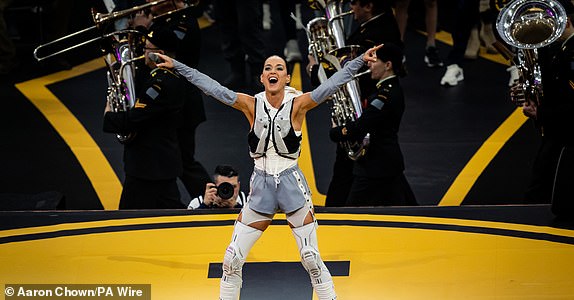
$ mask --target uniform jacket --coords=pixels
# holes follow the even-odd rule
[[[154,69],[143,84],[136,83],[136,92],[137,100],[134,107],[127,112],[107,112],[104,117],[104,131],[112,133],[135,133],[135,137],[124,145],[124,169],[127,175],[148,180],[159,180],[175,178],[182,173],[181,153],[178,145],[177,134],[177,129],[182,126],[182,110],[185,99],[182,94],[185,90],[186,81],[171,71],[164,69]]]
[[[357,45],[361,46],[361,53],[372,47],[380,44],[384,42],[392,43],[402,48],[402,43],[398,26],[392,10],[390,10],[382,13],[383,14],[378,15],[363,23],[349,35],[346,41],[347,45]]]
[[[178,38],[180,38],[175,55],[177,60],[193,68],[197,68],[199,64],[201,45],[201,31],[197,19],[189,15],[183,15],[170,18],[162,22],[154,23],[151,28],[163,26],[174,32]],[[184,126],[187,128],[196,128],[198,125],[206,120],[205,110],[202,98],[202,94],[200,90],[192,84],[188,84],[186,88],[188,90],[185,94],[189,101],[185,101],[184,110]]]
[[[367,132],[370,134],[370,143],[364,156],[358,159],[355,163],[353,171],[353,175],[375,178],[395,176],[401,174],[404,170],[404,163],[403,156],[398,141],[398,132],[405,106],[403,90],[400,85],[398,77],[391,77],[382,82],[378,87],[377,91],[368,99],[368,104],[360,118],[356,121],[346,125],[347,131],[347,135],[342,135],[341,131],[342,127],[336,127],[331,130],[331,139],[335,141],[352,140],[361,141]]]
[[[538,110],[538,121],[542,128],[544,136],[559,140],[572,146],[574,139],[574,118],[571,117],[574,110],[574,36],[563,45],[553,51],[549,49],[550,54],[546,53],[546,61],[542,61],[541,66],[544,95]]]

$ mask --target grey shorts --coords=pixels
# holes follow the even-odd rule
[[[255,168],[250,180],[250,195],[248,200],[250,208],[257,212],[265,214],[274,214],[278,212],[290,213],[295,211],[304,206],[305,202],[311,199],[311,193],[305,178],[298,166],[294,166],[281,172],[277,175],[272,175]]]

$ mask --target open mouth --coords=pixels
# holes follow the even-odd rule
[[[269,82],[272,84],[274,84],[278,82],[278,78],[276,77],[269,77]]]

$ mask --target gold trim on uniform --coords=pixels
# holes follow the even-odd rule
[[[137,99],[135,105],[134,103],[134,108],[144,108],[148,105],[147,104],[143,103],[140,103],[139,99]]]
[[[156,68],[151,71],[151,76],[154,77],[158,73],[156,72],[163,71],[169,73],[179,78],[181,76],[177,73],[176,73],[169,69],[163,68]]]

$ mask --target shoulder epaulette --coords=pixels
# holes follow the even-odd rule
[[[392,87],[392,83],[388,82],[384,82],[380,84],[377,84],[377,98],[385,102],[390,98],[391,89]]]

